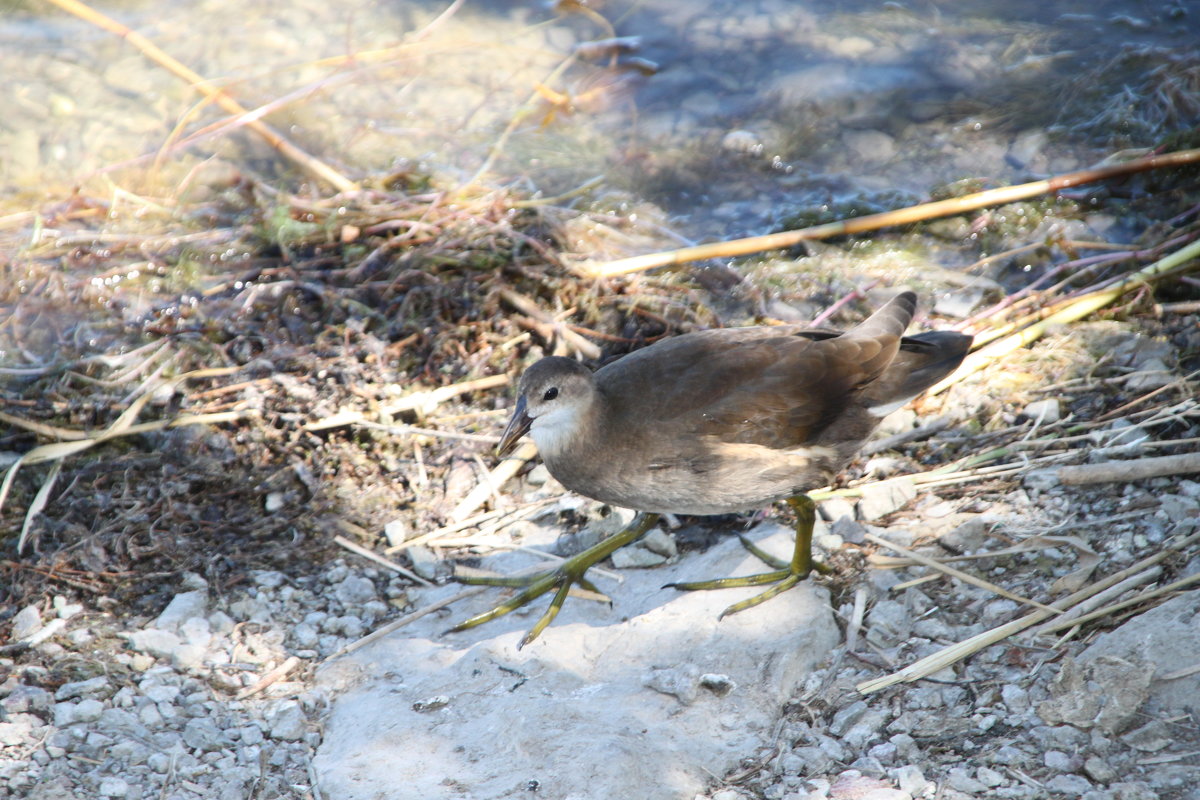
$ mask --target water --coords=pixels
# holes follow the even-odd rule
[[[98,6],[252,108],[277,103],[267,120],[294,142],[355,181],[413,167],[434,169],[443,187],[478,181],[521,186],[553,195],[603,176],[590,200],[625,210],[647,200],[663,208],[674,225],[696,240],[771,230],[798,210],[827,208],[832,213],[919,199],[937,184],[973,176],[1008,183],[1086,166],[1116,148],[1153,145],[1166,130],[1195,124],[1195,109],[1178,109],[1141,87],[1195,50],[1200,3],[1111,1],[1080,3],[988,2],[893,3],[699,2],[610,2],[573,12],[522,2],[468,2],[427,30],[447,4],[353,0],[334,4],[302,0],[262,8],[230,0],[189,3],[109,3]],[[10,3],[0,22],[0,94],[7,112],[0,122],[0,214],[19,212],[80,186],[103,197],[118,191],[172,198],[205,159],[226,159],[234,168],[299,187],[308,181],[247,130],[204,130],[228,117],[119,38],[44,4]],[[580,43],[611,36],[634,37],[629,52],[564,61]]]

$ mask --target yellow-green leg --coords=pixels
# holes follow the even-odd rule
[[[639,539],[657,523],[659,514],[640,513],[627,528],[563,562],[555,569],[529,576],[516,578],[456,577],[458,581],[469,584],[518,587],[527,587],[517,595],[488,611],[470,618],[452,627],[451,632],[462,631],[485,623],[516,610],[552,589],[556,590],[548,609],[522,640],[518,647],[522,647],[536,639],[558,614],[573,584],[578,584],[584,588],[600,594],[584,576],[587,569],[606,558],[618,549]]]
[[[795,545],[790,563],[785,562],[766,553],[743,537],[739,537],[745,547],[761,560],[776,569],[770,572],[734,578],[723,578],[705,581],[672,583],[663,587],[690,591],[695,590],[709,590],[774,584],[764,592],[730,606],[721,613],[720,618],[756,606],[795,586],[814,570],[826,575],[832,571],[829,567],[812,559],[811,545],[816,516],[815,503],[806,495],[798,495],[787,500],[797,515]]]

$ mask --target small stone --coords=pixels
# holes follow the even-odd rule
[[[376,598],[377,596],[374,584],[370,579],[359,575],[351,575],[335,587],[335,596],[344,606],[353,606],[360,605]]]
[[[154,666],[155,661],[152,656],[141,653],[133,655],[128,665],[136,672],[145,672]]]
[[[0,702],[0,707],[7,716],[19,713],[45,713],[50,711],[53,701],[51,694],[43,688],[18,684]]]
[[[861,160],[867,162],[886,162],[895,156],[897,146],[895,139],[888,134],[877,130],[869,130],[857,131],[851,130],[843,133],[842,138],[843,144]]]
[[[699,686],[699,674],[697,668],[691,665],[686,665],[678,668],[662,668],[654,669],[645,677],[643,684],[647,687],[661,693],[673,696],[684,705],[691,705],[698,696]]]
[[[909,764],[900,767],[896,770],[895,779],[899,788],[913,797],[918,797],[922,795],[930,784],[925,778],[919,766]]]
[[[902,479],[876,483],[869,483],[862,486],[862,496],[859,502],[859,510],[862,520],[875,520],[901,508],[916,497],[916,489],[911,481]]]
[[[1083,768],[1084,773],[1095,782],[1106,784],[1110,783],[1116,778],[1117,773],[1106,761],[1094,755],[1087,758],[1084,763]]]
[[[256,585],[265,589],[276,589],[283,585],[287,580],[287,576],[281,572],[274,570],[255,570],[253,573],[253,578]]]
[[[207,613],[207,595],[205,591],[196,590],[176,594],[155,621],[152,627],[165,631],[176,632],[181,624],[191,617],[202,616]]]
[[[262,742],[264,739],[262,730],[257,725],[248,725],[241,728],[239,732],[242,744],[247,745],[256,745]]]
[[[183,730],[182,734],[183,740],[189,748],[201,750],[208,752],[221,750],[228,742],[227,738],[213,722],[206,718],[196,718],[188,721]]]
[[[1029,710],[1030,706],[1030,701],[1028,692],[1024,689],[1014,684],[1005,684],[1001,690],[1001,696],[1004,703],[1010,713],[1017,714],[1022,714]]]
[[[999,772],[986,766],[980,766],[976,771],[976,778],[982,783],[990,788],[994,788],[1002,785],[1007,782],[1005,777]]]
[[[30,605],[21,610],[13,618],[10,639],[15,642],[29,638],[38,632],[43,626],[38,605]]]
[[[1037,424],[1042,425],[1058,422],[1061,417],[1061,405],[1058,398],[1047,398],[1026,404],[1021,414],[1022,418],[1033,421]]]
[[[316,627],[306,622],[301,622],[294,626],[291,632],[291,638],[296,647],[301,648],[315,648],[319,639],[319,632]]]
[[[268,513],[275,513],[284,507],[286,503],[286,498],[284,492],[272,491],[267,494],[264,499],[264,510]]]
[[[8,746],[12,747],[21,746],[34,739],[33,731],[34,727],[32,720],[36,718],[31,715],[21,714],[22,719],[14,721],[0,722],[0,747]]]
[[[54,597],[53,606],[59,619],[67,620],[84,611],[84,605],[77,603],[68,603],[64,596],[58,595]]]
[[[947,773],[946,782],[949,787],[958,791],[973,795],[977,794],[981,794],[987,791],[987,787],[981,782],[970,776],[965,768],[953,768]]]
[[[1073,759],[1067,754],[1063,752],[1055,750],[1047,750],[1043,756],[1043,761],[1046,767],[1057,772],[1069,772],[1073,770],[1074,766]]]
[[[170,658],[175,649],[179,647],[182,642],[176,634],[154,628],[148,628],[128,635],[131,646],[136,650],[146,653],[159,658]]]
[[[868,614],[867,620],[869,626],[867,636],[872,642],[886,646],[890,646],[908,637],[911,627],[912,615],[904,605],[894,600],[881,600],[875,604]]]
[[[211,643],[212,637],[211,624],[208,619],[202,616],[187,618],[179,627],[179,634],[187,643],[205,647]]]
[[[412,705],[413,710],[419,713],[424,713],[441,709],[449,705],[451,699],[446,695],[437,695],[416,701]]]
[[[1171,726],[1160,720],[1156,720],[1131,731],[1121,737],[1124,742],[1135,749],[1145,752],[1156,752],[1167,747],[1176,739],[1176,735]]]
[[[285,700],[272,707],[266,715],[270,727],[269,734],[273,739],[288,741],[296,741],[302,738],[306,730],[304,713],[299,703],[293,700]]]
[[[619,549],[610,557],[614,567],[619,569],[638,568],[647,568],[661,565],[668,560],[664,556],[649,550],[639,544],[633,544]]]
[[[55,692],[55,699],[61,701],[105,692],[109,687],[109,679],[103,675],[87,680],[62,684]]]
[[[125,798],[129,791],[129,784],[124,779],[114,776],[107,776],[101,779],[99,787],[99,795],[103,797],[120,798]]]
[[[943,547],[953,553],[960,554],[972,552],[981,548],[991,527],[991,523],[981,516],[975,516],[963,522],[940,536],[937,542]]]
[[[736,687],[736,683],[727,675],[715,673],[707,673],[700,676],[699,682],[700,686],[718,696],[724,696],[733,691]]]
[[[411,530],[406,522],[402,519],[395,519],[385,524],[383,529],[385,537],[388,541],[389,546],[395,547],[401,544],[407,540],[411,534]]]
[[[356,639],[360,638],[364,635],[365,627],[361,619],[355,616],[349,615],[338,617],[338,628],[341,634],[347,638]]]
[[[830,534],[837,536],[844,542],[855,544],[861,544],[865,541],[866,527],[849,516],[841,516],[830,525]]]
[[[526,476],[525,480],[531,486],[541,486],[545,484],[550,480],[551,476],[548,469],[544,464],[537,464]]]
[[[1072,774],[1062,774],[1054,777],[1045,782],[1045,788],[1052,793],[1060,794],[1077,798],[1081,797],[1093,788],[1091,783],[1083,776]]]
[[[641,539],[639,543],[648,550],[669,559],[677,555],[677,544],[672,536],[659,528],[654,528]]]
[[[865,701],[859,700],[840,710],[835,714],[829,726],[829,732],[834,736],[840,737],[866,713],[868,706]]]
[[[58,703],[54,706],[54,725],[60,729],[78,723],[93,722],[99,719],[104,709],[103,703],[93,699],[86,699],[75,703],[68,702]]]
[[[437,578],[440,567],[442,563],[433,550],[422,545],[413,545],[405,551],[408,555],[414,572],[418,575],[428,580],[433,580]]]

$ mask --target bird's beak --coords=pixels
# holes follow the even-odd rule
[[[526,398],[522,395],[518,399],[512,415],[504,431],[500,442],[497,447],[497,454],[504,457],[515,448],[517,441],[529,431],[533,420],[526,412]]]

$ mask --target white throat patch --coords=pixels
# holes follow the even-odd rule
[[[568,449],[579,432],[580,422],[578,408],[564,406],[552,410],[533,419],[530,430],[530,435],[534,440],[542,457],[551,456],[564,452]]]

